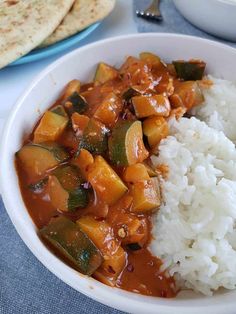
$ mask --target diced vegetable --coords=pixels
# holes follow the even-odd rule
[[[72,191],[79,187],[81,183],[85,182],[84,181],[79,171],[78,167],[77,167],[74,165],[62,165],[54,170],[51,174],[55,175],[63,187],[64,188],[69,191]]]
[[[123,175],[124,181],[133,183],[142,180],[149,180],[150,178],[150,177],[146,168],[144,164],[140,163],[136,163],[138,164],[131,165],[126,168]]]
[[[98,249],[90,239],[79,227],[79,226],[68,219],[62,216],[61,217],[53,218],[48,225],[39,231],[41,237],[52,245],[56,253],[65,258],[78,270],[82,273],[91,276],[95,271],[101,265],[103,261],[102,255]]]
[[[122,121],[116,125],[112,132],[112,134],[109,140],[109,152],[111,161],[115,164],[119,166],[125,166],[134,164],[138,162],[142,162],[144,160],[148,157],[148,152],[144,146],[143,139],[142,126],[140,121]]]
[[[206,65],[206,63],[202,61],[198,60],[192,60],[188,61],[176,60],[178,61],[173,61],[173,64],[175,67],[176,72],[178,77],[186,81],[193,80],[193,81],[197,80],[201,80],[203,77]]]
[[[125,101],[129,101],[132,97],[141,95],[141,93],[139,89],[135,87],[131,87],[129,88],[123,93],[122,97]]]
[[[147,84],[149,87],[151,84],[152,79],[151,78],[152,76],[147,65],[144,61],[134,57],[131,56],[127,58],[125,62],[122,66],[120,70],[120,74],[123,80],[127,85],[134,86],[143,84]]]
[[[88,180],[92,186],[100,200],[109,205],[113,204],[121,198],[127,190],[127,188],[119,177],[115,172],[109,165],[100,155],[94,158],[94,162],[91,166],[88,173]]]
[[[115,253],[109,256],[104,256],[104,261],[100,267],[98,268],[94,274],[94,277],[98,279],[102,282],[111,286],[115,286],[117,280],[119,275],[120,275],[124,268],[126,264],[126,253],[122,247],[120,246]]]
[[[62,105],[58,105],[58,106],[52,108],[50,111],[54,113],[62,116],[67,118],[68,116],[63,106]]]
[[[110,285],[114,285],[115,281],[123,269],[125,265],[125,260],[126,255],[124,251],[119,244],[115,239],[113,234],[112,229],[106,222],[102,221],[98,221],[93,218],[88,216],[83,216],[85,217],[80,218],[77,222],[80,228],[84,231],[100,250],[104,258],[104,261],[100,268],[96,271],[95,277],[103,277]]]
[[[193,81],[188,81],[184,82],[179,82],[175,88],[175,92],[174,93],[170,98],[170,99],[172,106],[177,107],[184,107],[188,109],[188,110],[195,106],[199,105],[200,104],[204,101],[204,97],[199,86],[197,82]]]
[[[148,142],[151,148],[156,147],[163,138],[167,137],[169,133],[169,129],[167,121],[162,117],[151,117],[144,120],[143,125],[143,134],[147,136]]]
[[[32,144],[28,144],[24,146],[17,152],[17,156],[21,162],[24,169],[30,176],[40,176],[44,174],[48,170],[56,166],[61,162],[65,161],[70,157],[67,153],[62,147],[55,143],[46,142],[48,143]]]
[[[83,177],[83,178],[87,180],[89,168],[94,162],[94,159],[91,153],[88,151],[84,149],[81,149],[78,155],[78,157],[77,155],[73,161],[73,164],[77,165],[79,168]]]
[[[76,133],[77,137],[78,136],[82,135],[84,130],[87,126],[89,122],[89,117],[85,115],[82,115],[76,112],[74,112],[71,117],[72,125],[73,128]]]
[[[163,63],[162,62],[161,59],[157,55],[147,52],[141,52],[139,56],[141,57],[139,58],[149,64],[153,65],[157,65],[158,66]]]
[[[142,249],[142,247],[137,243],[131,243],[126,246],[132,251],[136,251]]]
[[[69,96],[65,104],[65,106],[69,114],[71,115],[75,112],[81,114],[87,111],[88,107],[88,104],[86,100],[83,96],[76,92],[75,92],[70,96]]]
[[[48,182],[48,177],[45,178],[35,183],[33,183],[28,186],[30,190],[34,192],[35,193],[41,193],[43,189],[44,189]]]
[[[108,81],[116,78],[117,76],[118,78],[118,71],[114,68],[104,63],[99,63],[98,67],[97,68],[94,80],[96,84],[102,84]]]
[[[95,245],[99,248],[103,255],[111,255],[115,253],[119,246],[119,243],[115,240],[112,228],[107,222],[103,221],[97,220],[90,216],[84,216],[75,222],[79,225],[79,226],[82,231],[86,233],[89,238],[93,241]]]
[[[169,98],[162,95],[155,95],[151,96],[136,96],[132,98],[132,102],[134,107],[135,113],[138,118],[143,118],[155,115],[157,116],[161,116],[166,117],[169,115],[170,111],[170,104],[168,99]]]
[[[120,210],[113,211],[111,215],[111,220],[110,218],[111,224],[116,227],[114,227],[114,231],[119,240],[121,241],[122,245],[129,243],[134,243],[142,241],[145,236],[143,228],[142,229],[143,220],[134,215],[130,213],[125,213],[122,209],[118,209]]]
[[[131,194],[133,197],[133,204],[132,211],[135,212],[142,212],[153,211],[153,210],[158,208],[161,204],[160,196],[157,194],[159,194],[154,183],[153,179],[149,180],[145,180],[134,183],[131,190]]]
[[[114,125],[118,118],[123,106],[121,100],[113,93],[109,93],[102,102],[97,109],[94,114],[94,118],[98,119],[99,120],[107,126],[110,127],[114,126]]]
[[[80,88],[81,84],[79,80],[73,79],[75,80],[70,81],[67,85],[64,92],[62,97],[61,100],[64,101],[68,100],[68,99],[72,94],[76,92],[77,93],[81,92],[80,91]]]
[[[49,176],[48,187],[48,191],[52,205],[56,208],[62,211],[73,211],[79,208],[83,208],[87,206],[88,202],[88,192],[81,187],[82,179],[80,174],[75,166],[61,166],[54,171],[53,175]]]
[[[150,165],[147,161],[144,161],[143,164],[145,166],[149,176],[151,177],[155,177],[157,176],[157,172],[156,171],[153,167],[154,166]]]
[[[88,124],[84,130],[79,146],[79,149],[83,148],[94,154],[102,154],[106,152],[108,147],[108,141],[107,136],[108,130],[105,126],[104,124],[97,120],[93,118],[89,120]]]
[[[60,136],[65,129],[67,125],[68,121],[68,118],[58,114],[51,111],[46,111],[41,120],[38,126],[34,132],[34,143],[39,143],[49,141],[56,141]]]

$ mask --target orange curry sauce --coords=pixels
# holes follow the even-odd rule
[[[174,297],[177,293],[174,279],[167,274],[160,271],[161,260],[153,256],[148,249],[151,238],[152,225],[151,220],[152,211],[132,211],[132,182],[129,182],[127,192],[112,206],[104,203],[90,186],[89,201],[87,208],[79,208],[72,212],[65,212],[57,209],[51,202],[47,187],[36,192],[29,189],[29,184],[35,181],[35,177],[30,175],[25,169],[21,161],[16,157],[16,166],[22,195],[26,206],[36,226],[40,229],[48,225],[52,217],[64,216],[75,222],[82,217],[91,217],[99,222],[103,222],[109,226],[107,235],[104,239],[104,247],[100,247],[106,261],[106,249],[115,250],[122,248],[125,252],[125,262],[119,274],[114,275],[113,267],[104,268],[100,267],[92,276],[106,284],[141,294],[162,297]],[[118,76],[100,84],[93,83],[82,85],[79,92],[86,100],[88,104],[88,109],[84,114],[91,118],[106,96],[110,93],[114,93],[120,100],[123,107],[115,121],[128,120],[133,121],[137,120],[131,102],[125,103],[121,95],[130,87],[134,85],[141,95],[163,95],[171,105],[168,116],[176,115],[178,117],[184,114],[189,107],[195,105],[196,96],[193,92],[193,87],[188,90],[189,86],[184,86],[180,90],[181,80],[177,79],[173,66],[165,64],[152,57],[145,60],[129,57],[120,70]],[[69,123],[64,131],[55,142],[66,148],[72,158],[79,147],[78,133],[73,128],[73,123]],[[111,163],[108,151],[102,156],[113,169],[122,179],[126,168],[115,166]],[[53,107],[66,102],[63,94]],[[33,132],[24,144],[34,142],[34,132]],[[129,235],[129,228],[136,230],[131,239]],[[145,141],[146,148],[150,156],[152,149]],[[114,124],[108,128],[112,131]],[[52,170],[48,169],[48,176]],[[184,104],[187,98],[188,104]]]

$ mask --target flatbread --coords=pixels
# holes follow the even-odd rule
[[[14,0],[10,1],[0,0],[0,68],[1,68],[21,57],[36,47],[54,31],[68,12],[75,0]]]
[[[52,34],[44,41],[40,47],[44,47],[55,43],[75,34],[80,31],[86,28],[92,24],[106,17],[113,9],[115,4],[115,0],[76,0],[71,10],[67,15],[62,22],[58,27],[53,34]]]

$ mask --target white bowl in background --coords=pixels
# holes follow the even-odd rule
[[[224,45],[211,41],[189,36],[169,34],[150,34],[146,33],[113,38],[91,44],[78,49],[66,55],[45,69],[30,85],[14,107],[6,124],[1,145],[0,160],[0,181],[3,200],[8,213],[17,231],[25,243],[35,256],[53,273],[63,281],[75,289],[95,300],[110,306],[130,313],[141,314],[197,314],[201,313],[216,314],[235,314],[236,304],[236,291],[222,291],[211,297],[207,297],[191,292],[182,292],[176,299],[167,299],[144,296],[109,287],[91,278],[82,275],[68,266],[51,253],[38,237],[36,228],[28,213],[21,196],[14,164],[15,152],[21,147],[23,139],[30,132],[42,113],[52,104],[68,81],[77,78],[85,82],[92,78],[98,62],[103,61],[112,65],[120,65],[128,55],[137,55],[142,51],[148,51],[158,54],[165,60],[199,58],[207,61],[207,72],[216,76],[236,81],[236,50]]]
[[[236,0],[173,0],[174,3],[179,12],[190,22],[202,30],[219,37],[232,41],[236,41]]]

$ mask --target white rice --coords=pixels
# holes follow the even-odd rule
[[[153,232],[154,239],[149,247],[154,254],[162,258],[164,263],[163,268],[168,268],[171,274],[181,279],[180,284],[184,287],[193,289],[207,295],[211,295],[213,291],[221,287],[236,289],[236,151],[235,146],[223,133],[213,129],[195,118],[182,118],[177,123],[174,119],[170,123],[170,131],[171,135],[161,142],[159,149],[159,155],[152,157],[154,164],[167,164],[169,168],[169,175],[167,180],[163,180],[163,193],[164,203],[154,217]],[[228,95],[228,101],[232,102],[233,96]],[[212,98],[212,107],[214,96],[208,96]],[[222,117],[226,118],[223,112]]]
[[[235,143],[236,143],[236,84],[230,81],[219,79],[209,76],[209,79],[213,81],[214,85],[209,89],[202,89],[205,98],[205,102],[200,106],[193,108],[192,114],[201,120],[206,122],[209,126],[225,133],[225,135]]]

